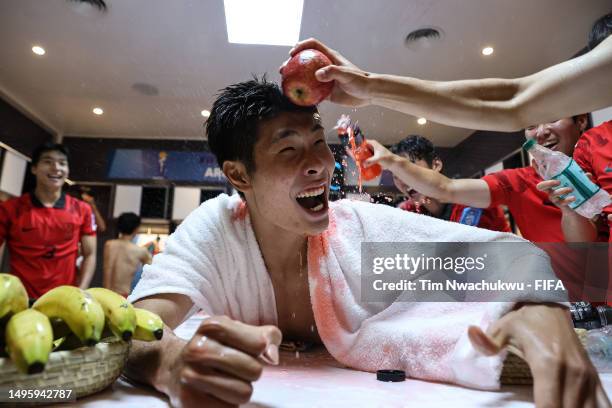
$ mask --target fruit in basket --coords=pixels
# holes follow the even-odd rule
[[[51,325],[47,316],[33,309],[26,309],[12,316],[6,327],[6,341],[8,354],[18,369],[21,373],[35,374],[43,371],[52,348],[53,337],[52,332]]]
[[[25,288],[19,278],[10,274],[0,273],[0,357],[6,357],[5,350],[5,328],[8,321],[14,314],[19,312],[28,308],[28,296]]]
[[[62,319],[70,329],[80,340],[85,345],[94,345],[100,340],[101,334],[105,323],[104,312],[101,305],[88,293],[76,287],[64,285],[52,289],[39,298],[31,307],[45,314],[50,319]]]
[[[114,335],[126,341],[130,340],[136,327],[136,315],[133,306],[122,296],[108,289],[102,288],[92,288],[85,290],[102,306],[106,319],[106,324],[110,329]]]
[[[0,318],[3,318],[19,312],[28,308],[28,296],[26,290],[18,277],[10,274],[0,273]]]
[[[309,106],[316,105],[325,99],[331,92],[335,82],[319,82],[315,76],[315,72],[319,69],[326,66],[331,65],[331,60],[324,54],[318,50],[310,49],[306,49],[293,56],[281,69],[282,85],[283,93],[295,104],[302,106]]]
[[[133,339],[137,340],[150,341],[160,340],[163,335],[163,323],[160,317],[156,314],[145,309],[134,308],[136,315],[137,322],[134,334]]]

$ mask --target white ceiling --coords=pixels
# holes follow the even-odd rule
[[[0,93],[51,129],[64,135],[134,138],[203,138],[202,109],[209,109],[217,89],[267,71],[272,80],[278,80],[277,68],[287,57],[289,47],[228,44],[222,0],[107,0],[110,9],[104,14],[64,0],[0,0]],[[528,74],[568,58],[584,46],[592,21],[611,10],[610,0],[305,0],[300,38],[317,37],[342,52],[356,64],[367,70],[442,80],[488,77],[512,77]],[[348,112],[359,121],[366,134],[386,142],[393,142],[410,133],[419,133],[429,137],[439,146],[454,146],[472,131],[429,123],[425,126],[417,126],[415,118],[381,108],[368,107]],[[445,36],[432,47],[415,51],[404,47],[404,39],[408,32],[424,26],[435,26],[444,30]],[[320,107],[330,134],[337,117],[348,110],[325,102]],[[134,83],[148,83],[160,90],[158,95],[146,96],[131,89]],[[48,51],[44,57],[37,57],[30,51],[33,44],[41,44]],[[479,51],[486,45],[493,45],[496,51],[492,57],[484,58]],[[105,114],[99,118],[90,112],[94,106],[103,106]]]

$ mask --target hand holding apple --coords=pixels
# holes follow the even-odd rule
[[[320,51],[331,60],[332,64],[326,67],[319,69],[316,73],[317,80],[324,82],[331,82],[335,84],[328,99],[332,102],[347,106],[356,107],[370,105],[372,96],[371,93],[373,74],[363,71],[352,63],[337,51],[333,49],[313,38],[309,38],[296,44],[289,52],[290,56],[294,56],[303,50],[308,49],[314,49]]]

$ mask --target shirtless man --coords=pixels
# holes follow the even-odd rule
[[[103,286],[124,296],[129,294],[132,279],[140,263],[150,264],[152,260],[150,253],[144,248],[135,245],[132,241],[136,233],[141,221],[139,216],[133,213],[122,213],[118,219],[119,238],[107,241],[104,250],[104,265]]]

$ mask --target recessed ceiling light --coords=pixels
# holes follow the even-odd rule
[[[93,108],[92,112],[97,115],[102,115],[104,113],[103,109],[99,107],[94,107],[96,108]]]
[[[417,123],[420,125],[425,125],[427,122],[426,118],[418,118]]]
[[[486,47],[482,49],[482,54],[486,56],[492,55],[494,51],[494,48],[492,47]]]
[[[32,52],[36,54],[37,55],[41,56],[45,55],[46,52],[45,49],[40,46],[37,45],[32,47]]]
[[[297,42],[299,38],[303,6],[303,0],[224,0],[224,4],[228,42],[232,43],[292,46]]]
[[[210,115],[210,111],[206,110],[202,110],[201,113],[202,116],[205,117],[209,117]]]

